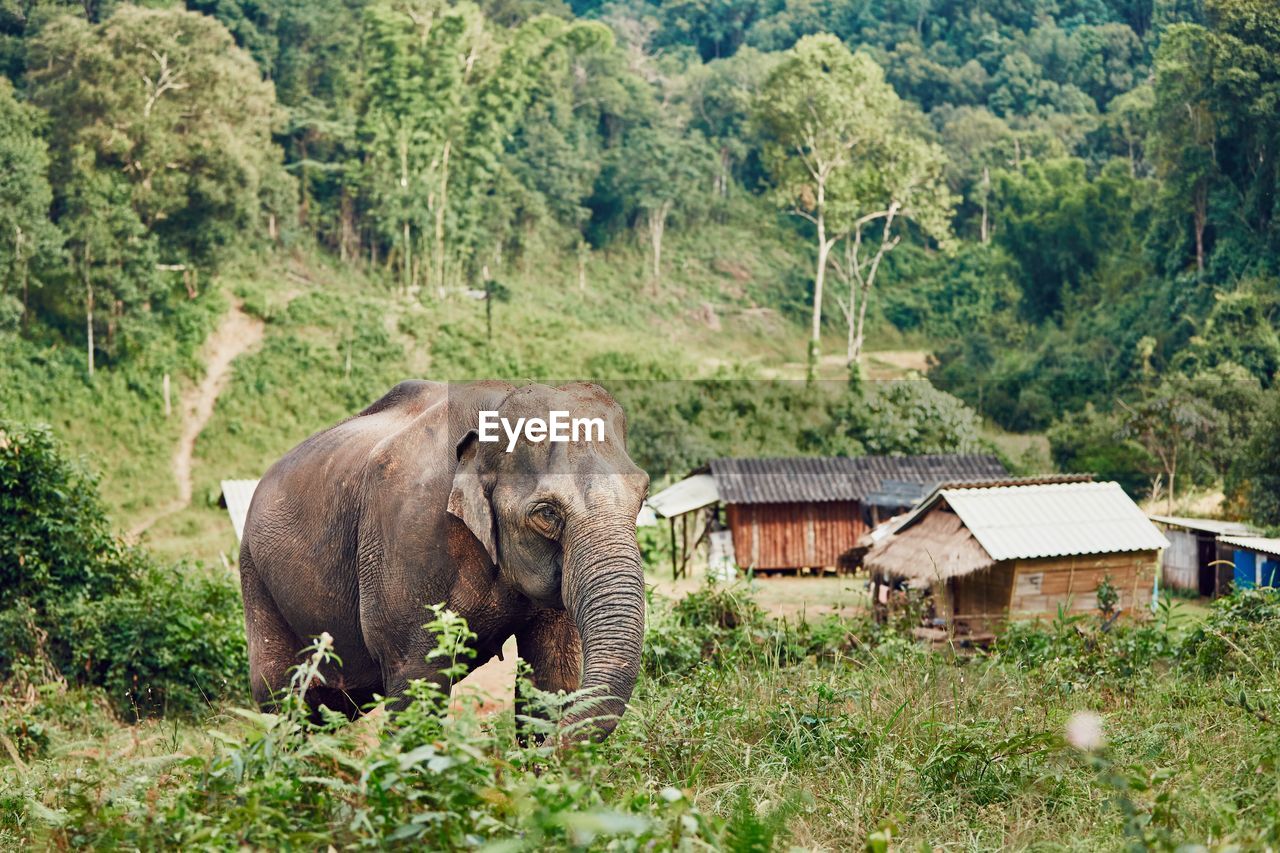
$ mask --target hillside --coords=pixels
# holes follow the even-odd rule
[[[931,383],[965,401],[1010,458],[1118,479],[1135,495],[1223,488],[1226,512],[1272,523],[1270,472],[1256,464],[1260,412],[1274,404],[1280,366],[1277,173],[1275,8],[1259,0],[1208,0],[1204,5],[1029,1],[989,6],[834,1],[822,15],[789,4],[449,3],[432,0],[71,5],[52,0],[0,17],[0,212],[0,323],[6,415],[48,420],[100,460],[109,502],[129,528],[186,502],[184,446],[192,445],[192,499],[201,506],[217,477],[207,464],[255,470],[303,433],[358,408],[402,375],[688,380],[730,376],[772,382],[747,450],[864,452],[856,406],[826,435],[827,404],[846,393],[843,383],[927,371]],[[236,361],[215,407],[203,400],[201,432],[159,414],[162,375],[185,405],[219,348],[205,343],[233,303],[249,314],[242,333],[264,339]],[[698,405],[677,406],[650,461],[664,474],[727,442],[709,423],[679,450],[677,421],[697,420]],[[778,388],[799,379],[831,381],[821,403]],[[716,417],[746,424],[746,392]],[[1165,430],[1170,409],[1186,424]]]
[[[195,300],[180,307],[177,324],[192,331],[177,347],[157,339],[127,365],[85,381],[77,351],[10,340],[5,363],[10,377],[0,398],[7,417],[48,422],[102,474],[102,488],[117,524],[166,555],[218,562],[220,554],[235,562],[234,540],[224,512],[216,507],[220,479],[257,476],[290,446],[366,405],[401,378],[468,379],[497,375],[519,379],[637,380],[643,383],[705,378],[803,378],[803,335],[781,296],[799,262],[784,230],[769,241],[735,226],[710,224],[687,242],[676,237],[670,252],[672,270],[656,296],[645,276],[645,260],[640,250],[623,246],[595,253],[585,265],[585,287],[579,287],[577,260],[552,254],[512,272],[506,300],[493,304],[493,344],[487,340],[485,303],[459,291],[435,298],[407,297],[384,281],[311,249],[240,259]],[[919,362],[893,349],[875,376],[904,375]],[[189,501],[180,488],[182,447],[191,442]],[[165,370],[171,371],[172,415],[165,418],[162,391]],[[843,358],[833,352],[824,368],[834,380],[845,372]],[[184,403],[202,395],[201,411],[184,414]]]

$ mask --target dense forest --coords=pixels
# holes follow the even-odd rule
[[[1217,481],[1262,521],[1280,522],[1266,446],[1280,408],[1273,385],[1280,362],[1280,209],[1280,10],[1268,0],[808,0],[640,2],[344,0],[128,4],[34,0],[0,8],[0,325],[10,357],[78,346],[86,377],[144,358],[157,339],[197,334],[207,283],[244,254],[314,247],[406,299],[430,307],[478,294],[499,303],[531,265],[569,271],[585,289],[588,260],[621,244],[643,246],[645,271],[636,302],[661,300],[672,265],[663,242],[779,239],[797,260],[751,297],[777,308],[809,342],[809,376],[823,351],[839,352],[856,379],[869,333],[885,328],[929,343],[932,381],[1007,430],[1049,430],[1055,464],[1118,478],[1135,493]],[[655,365],[619,358],[602,367],[630,378],[671,378]]]

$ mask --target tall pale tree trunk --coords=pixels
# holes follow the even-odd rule
[[[880,245],[871,261],[865,276],[860,275],[862,290],[858,311],[857,328],[854,339],[851,364],[861,366],[863,345],[865,340],[865,321],[868,302],[883,257],[899,243],[901,236],[892,236],[892,226],[901,205],[894,201],[887,210]]]
[[[1207,188],[1203,182],[1197,187],[1194,205],[1194,225],[1196,252],[1197,271],[1203,274],[1205,267],[1205,259],[1204,236],[1207,225]]]
[[[661,282],[661,268],[662,246],[666,223],[672,203],[664,200],[648,211],[647,218],[651,246],[652,268],[652,289],[655,296],[659,293]]]
[[[435,217],[436,287],[444,288],[445,252],[445,216],[447,205],[447,197],[449,174],[449,164],[451,148],[451,140],[446,140],[444,145],[441,162],[441,176],[439,190],[439,201]]]
[[[829,261],[829,255],[832,243],[827,236],[825,212],[825,180],[820,179],[817,183],[817,200],[814,217],[818,240],[818,257],[815,271],[813,304],[811,322],[811,337],[808,348],[806,380],[811,383],[816,379],[820,347],[822,302],[826,271]]]
[[[94,376],[95,363],[94,356],[94,291],[89,270],[90,257],[87,249],[85,253],[83,274],[86,291],[86,299],[85,303],[86,311],[87,370],[90,378]]]
[[[402,221],[401,259],[402,263],[402,289],[406,295],[410,291],[412,268],[411,225],[407,213]],[[407,197],[409,185],[409,177],[408,152],[409,142],[407,132],[402,128],[398,138],[401,170],[400,183],[401,192]]]

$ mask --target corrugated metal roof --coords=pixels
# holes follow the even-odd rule
[[[1008,473],[996,456],[988,454],[938,454],[914,456],[806,457],[750,459],[730,458],[713,460],[709,465],[722,499],[728,504],[797,503],[862,500],[881,490],[884,483],[894,481],[900,484],[919,484],[921,495],[941,482],[983,480],[1006,477]]]
[[[222,496],[220,501],[226,508],[231,519],[238,542],[242,540],[244,527],[247,514],[252,498],[259,481],[254,480],[225,480],[221,481]]]
[[[695,474],[670,486],[649,498],[647,502],[657,513],[665,518],[676,516],[708,506],[719,501],[720,497],[715,478],[708,474]]]
[[[1159,515],[1154,514],[1149,517],[1155,522],[1169,526],[1221,535],[1245,536],[1256,532],[1255,528],[1245,523],[1212,519]]]
[[[946,502],[994,560],[1021,559],[1152,550],[1168,548],[1167,540],[1116,482],[1085,482],[1014,486],[942,488],[913,514],[916,518],[941,500]]]
[[[1254,536],[1221,536],[1219,540],[1236,548],[1265,554],[1275,557],[1280,557],[1280,538],[1273,538]]]

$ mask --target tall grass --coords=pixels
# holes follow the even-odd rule
[[[634,849],[943,848],[1166,849],[1193,842],[1221,848],[1274,846],[1280,838],[1275,762],[1280,753],[1271,695],[1280,664],[1257,653],[1271,649],[1280,626],[1280,599],[1275,592],[1245,592],[1219,606],[1202,626],[1180,625],[1175,618],[1099,631],[1095,622],[1022,627],[1012,641],[976,657],[930,652],[888,628],[834,616],[809,625],[770,619],[739,589],[706,589],[675,605],[656,598],[652,606],[644,677],[619,728],[607,742],[557,752],[550,744],[521,746],[517,730],[537,723],[503,714],[483,718],[466,702],[452,706],[429,684],[415,686],[413,707],[390,724],[376,716],[351,725],[314,723],[296,702],[275,716],[227,709],[200,726],[147,723],[126,731],[90,716],[106,735],[92,758],[83,753],[85,721],[58,709],[84,699],[74,691],[38,709],[45,739],[23,771],[12,765],[0,771],[0,831],[9,843],[146,847],[413,846],[501,849]],[[1084,753],[1063,740],[1069,718],[1080,711],[1099,715],[1105,742]],[[525,687],[526,698],[551,721],[582,697],[547,696]],[[1206,667],[1216,637],[1240,647],[1224,667]],[[436,613],[436,631],[459,631],[457,621]],[[296,694],[314,677],[304,666],[293,684]],[[1143,667],[1107,664],[1145,655]]]

